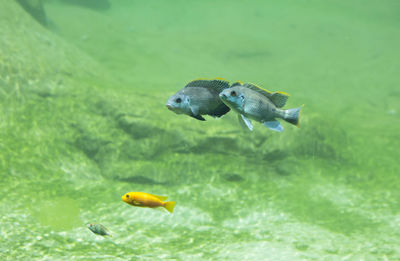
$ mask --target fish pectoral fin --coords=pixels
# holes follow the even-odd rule
[[[150,194],[150,195],[157,198],[162,201],[166,200],[168,197],[166,196],[161,196],[148,193]]]
[[[141,202],[133,200],[132,203],[133,205],[138,206],[142,206]]]
[[[191,105],[190,108],[193,115],[199,115],[199,106],[195,106]]]
[[[191,115],[190,116],[196,119],[203,121],[205,121],[205,120],[199,113],[199,107],[197,106],[190,106],[191,111]]]
[[[240,124],[245,127],[246,127],[251,131],[253,130],[253,126],[251,121],[246,117],[242,114],[240,114],[240,117],[238,114],[238,119]]]
[[[198,120],[205,121],[205,119],[200,115],[192,115],[194,114],[190,115],[192,117]]]
[[[241,116],[241,114],[237,114],[237,116],[240,126],[245,130],[249,129],[248,128],[246,124],[243,120]]]
[[[278,132],[282,132],[283,131],[283,127],[280,122],[275,120],[276,121],[266,121],[262,124],[265,126],[270,129]]]

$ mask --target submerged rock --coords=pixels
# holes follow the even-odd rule
[[[69,4],[77,5],[93,9],[100,10],[105,10],[110,8],[110,2],[107,0],[60,0],[63,2]]]
[[[165,185],[169,183],[167,182],[160,182],[151,178],[150,178],[143,176],[131,176],[127,177],[117,177],[114,179],[122,182],[126,182],[139,184],[148,185]]]
[[[233,182],[240,182],[244,181],[244,178],[238,174],[232,173],[227,173],[229,174],[225,174],[223,177],[226,181]]]
[[[47,19],[43,5],[43,4],[42,0],[17,0],[18,3],[33,17],[40,23],[43,25],[47,25]]]

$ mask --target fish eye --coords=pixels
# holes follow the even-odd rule
[[[182,101],[182,99],[181,98],[177,98],[175,101],[178,103],[181,103]]]
[[[129,195],[127,193],[126,198],[129,198]]]
[[[237,96],[236,92],[235,91],[231,91],[230,95],[234,97]]]

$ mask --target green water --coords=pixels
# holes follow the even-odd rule
[[[398,75],[400,63],[400,5],[399,1],[316,1],[161,1],[112,0],[110,10],[96,10],[50,1],[44,2],[49,24],[46,30],[11,0],[0,0],[0,260],[360,260],[400,260],[400,79]],[[220,77],[257,83],[267,89],[290,92],[287,109],[305,104],[299,129],[283,122],[284,133],[275,133],[255,122],[253,132],[241,130],[233,111],[220,119],[208,118],[204,123],[165,109],[165,101],[189,81],[201,77]],[[121,201],[121,196],[130,191],[141,191],[167,196],[178,203],[173,213],[129,206]],[[113,238],[103,238],[92,233],[85,224],[98,222],[112,231]]]

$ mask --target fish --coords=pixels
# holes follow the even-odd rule
[[[97,223],[89,223],[91,224],[87,224],[87,227],[95,234],[103,236],[108,236],[112,237],[112,235],[108,229],[102,225]]]
[[[218,94],[225,89],[230,87],[229,81],[221,78],[217,78],[212,80],[204,79],[199,79],[191,81],[183,88],[169,98],[166,104],[166,107],[177,114],[184,114],[201,121],[205,121],[205,118],[201,115],[209,115],[213,117],[221,117],[230,111],[230,108],[221,101]]]
[[[159,196],[148,193],[142,192],[128,192],[122,196],[122,201],[123,201],[133,206],[142,207],[154,208],[163,207],[168,211],[172,214],[174,209],[176,202],[175,201],[171,201],[163,202],[168,198],[165,196]]]
[[[241,125],[246,127],[252,131],[253,127],[251,120],[254,120],[261,123],[266,127],[274,131],[281,132],[283,131],[283,127],[277,119],[282,119],[290,123],[299,127],[299,117],[302,106],[294,109],[280,109],[286,104],[289,94],[279,91],[275,92],[271,92],[251,83],[244,83],[239,81],[234,83],[228,88],[223,90],[219,95],[220,99],[229,107],[233,110],[238,113],[238,118]]]

